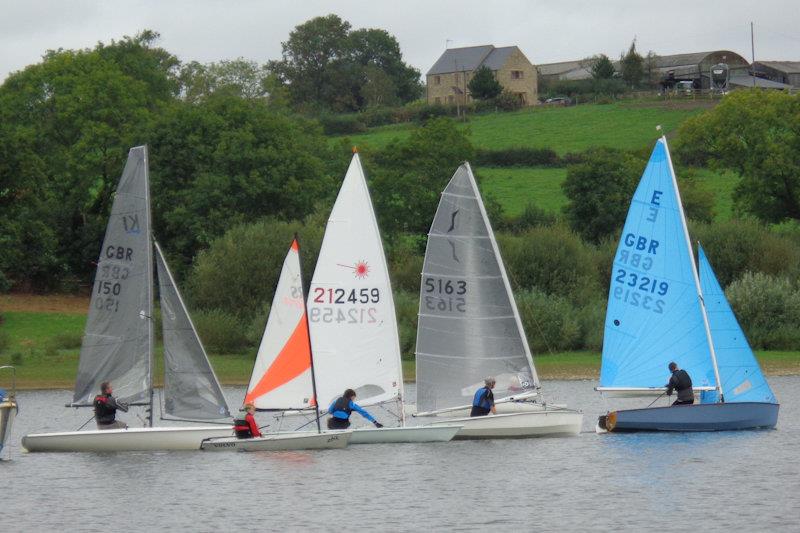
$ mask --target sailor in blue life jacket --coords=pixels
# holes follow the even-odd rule
[[[128,405],[122,402],[117,401],[113,396],[113,387],[109,381],[101,383],[101,394],[96,396],[93,403],[97,428],[101,430],[114,429],[126,429],[129,427],[123,422],[116,420],[116,413],[117,409],[128,412]]]
[[[689,405],[694,403],[694,397],[692,381],[689,375],[685,370],[679,369],[675,362],[670,362],[668,368],[672,374],[667,385],[667,396],[671,396],[673,391],[677,391],[677,400],[671,405]]]
[[[378,428],[384,427],[381,423],[375,420],[375,418],[353,401],[356,397],[355,391],[351,389],[347,389],[342,396],[333,401],[327,410],[331,416],[327,422],[328,429],[347,429],[350,425],[349,418],[353,411],[356,411]]]
[[[496,414],[496,410],[494,402],[494,398],[492,390],[495,387],[496,381],[492,376],[485,379],[485,386],[477,390],[473,400],[472,409],[470,415],[472,417],[481,416],[485,416],[489,414]]]

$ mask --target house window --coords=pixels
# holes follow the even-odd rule
[[[523,79],[523,71],[519,70],[512,70],[511,73],[511,79]]]
[[[435,97],[435,104],[441,104],[441,98],[439,97]]]
[[[453,104],[454,102],[454,96],[452,95],[448,95],[447,99],[447,103],[449,104]]]
[[[437,76],[434,76],[434,84],[436,85],[440,85],[441,83],[441,78],[439,75],[435,75]]]

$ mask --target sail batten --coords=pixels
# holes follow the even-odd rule
[[[131,403],[151,402],[152,376],[152,267],[146,146],[131,148],[116,192],[98,261],[81,352],[72,403],[76,405],[88,404],[98,392],[102,381],[112,381],[116,398]]]
[[[495,396],[499,398],[533,390],[538,384],[535,369],[501,257],[472,172],[468,164],[463,164],[456,172],[443,192],[429,235],[423,268],[418,319],[417,344],[417,412],[427,412],[461,406],[470,402],[475,391],[488,375],[497,379]]]
[[[402,399],[403,384],[397,323],[389,274],[377,221],[358,154],[354,154],[329,218],[309,291],[308,307],[317,389],[321,406],[325,407],[348,388],[356,390],[359,404],[367,405]]]
[[[222,389],[210,363],[207,355],[161,250],[156,242],[155,246],[163,329],[164,361],[164,384],[165,414],[178,418],[196,420],[217,420],[231,416]]]

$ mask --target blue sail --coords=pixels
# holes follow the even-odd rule
[[[699,265],[701,286],[716,354],[722,390],[725,402],[759,402],[778,403],[764,376],[758,363],[703,250],[699,246]]]
[[[674,361],[691,375],[696,386],[716,386],[708,341],[696,286],[693,260],[681,211],[679,198],[665,141],[661,138],[656,144],[633,198],[613,263],[605,325],[600,382],[600,388],[632,387],[663,387],[669,379],[668,362]]]

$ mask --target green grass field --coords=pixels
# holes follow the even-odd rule
[[[65,334],[78,335],[82,333],[85,320],[85,315],[52,313],[4,312],[5,322],[0,326],[9,335],[10,346],[0,354],[0,365],[13,364],[17,367],[18,387],[27,389],[46,388],[72,389],[78,365],[78,349],[56,349],[48,348],[55,337]],[[535,357],[537,369],[542,379],[598,379],[601,354],[592,352],[567,352],[554,354],[540,355]],[[255,356],[254,352],[226,355],[210,354],[211,362],[221,382],[230,385],[244,385],[248,381]],[[757,355],[767,375],[800,374],[800,351],[758,351]],[[155,380],[157,385],[161,385],[163,373],[162,348],[158,346],[155,353],[156,365]],[[403,370],[406,381],[413,381],[415,377],[415,361],[404,360]],[[10,374],[0,374],[0,386],[9,386]],[[18,354],[19,361],[12,361],[12,354]]]
[[[515,112],[472,115],[464,126],[470,130],[472,143],[477,147],[491,149],[523,146],[530,147],[548,147],[560,154],[582,151],[592,146],[603,146],[624,149],[635,149],[647,147],[659,136],[655,128],[661,124],[666,133],[673,131],[686,119],[702,111],[706,105],[695,105],[689,102],[683,102],[678,105],[670,102],[620,102],[606,105],[581,105],[563,108],[534,107]],[[374,128],[363,134],[331,137],[337,141],[346,137],[357,146],[381,148],[396,138],[406,138],[414,124],[399,124]]]

